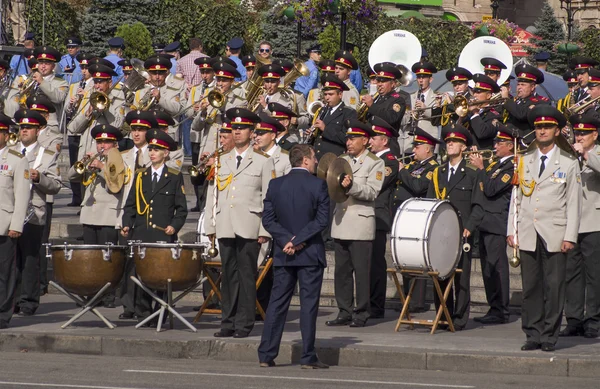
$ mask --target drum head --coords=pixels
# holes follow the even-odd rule
[[[438,204],[431,217],[429,224],[428,239],[427,261],[432,270],[439,273],[439,279],[446,279],[456,267],[462,253],[462,233],[460,220],[456,210],[449,202],[445,201]]]

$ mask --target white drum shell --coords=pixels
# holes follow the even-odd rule
[[[408,270],[430,271],[437,272],[440,279],[446,279],[456,267],[462,253],[462,235],[460,218],[454,207],[448,201],[414,198],[405,201],[398,210],[395,216],[391,236],[391,246],[394,263],[398,268]]]

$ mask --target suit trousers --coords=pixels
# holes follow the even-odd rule
[[[566,297],[565,308],[565,315],[568,325],[572,327],[588,329],[598,331],[600,328],[600,232],[579,233],[578,243],[573,250],[569,251],[567,255],[566,272],[566,282],[565,293]]]
[[[43,232],[42,239],[42,245],[40,248],[40,286],[41,290],[47,290],[48,286],[48,277],[47,275],[48,259],[46,256],[46,248],[45,244],[49,242],[49,238],[51,227],[52,218],[53,212],[53,203],[46,203],[46,221]]]
[[[553,344],[557,342],[559,330],[561,325],[565,296],[566,253],[558,252],[548,252],[542,238],[538,234],[535,252],[520,250],[522,283],[523,287],[522,316],[522,328],[528,341],[533,341],[539,343],[547,342]]]
[[[471,256],[471,252],[463,252],[459,261],[457,268],[463,271],[455,274],[454,284],[447,300],[447,306],[455,327],[464,328],[468,322],[470,310],[470,290]],[[449,280],[447,279],[439,282],[443,293],[448,284]],[[434,298],[436,309],[439,308],[439,299],[436,292]],[[469,243],[472,243],[471,238],[469,238]]]
[[[16,260],[17,240],[10,238],[7,236],[0,236],[0,321],[8,323],[12,316],[14,309],[14,303],[17,286],[17,271]]]
[[[490,307],[488,314],[507,320],[509,317],[509,302],[510,298],[509,287],[509,276],[508,259],[506,251],[506,237],[501,235],[480,231],[479,238],[479,248],[482,274],[487,301]]]
[[[370,277],[370,316],[383,316],[385,312],[385,305],[387,282],[387,264],[385,256],[387,240],[387,231],[383,230],[376,230],[375,240],[373,242],[373,246],[371,262]]]
[[[249,333],[254,328],[256,309],[256,287],[257,259],[259,254],[260,246],[256,239],[247,239],[237,236],[233,238],[219,238],[219,245],[222,262],[222,281],[221,285],[222,299],[222,315],[221,330],[234,330]]]
[[[204,186],[201,177],[199,177],[193,181],[194,192],[196,196],[196,206],[201,210],[205,207],[200,205],[206,202],[202,200],[203,194],[203,190]],[[191,143],[191,148],[192,164],[197,166],[199,159],[200,143]],[[196,185],[195,183],[199,183]],[[198,173],[201,174],[203,173]]]
[[[301,364],[315,363],[318,359],[314,346],[316,335],[316,326],[323,275],[323,266],[289,266],[285,267],[274,267],[274,281],[269,306],[267,311],[261,340],[258,350],[259,362],[269,362],[274,360],[278,354],[287,314],[296,283],[298,281],[300,296],[300,329],[303,343],[302,348]]]
[[[83,240],[84,244],[89,245],[103,245],[109,243],[118,244],[119,240],[119,231],[113,226],[103,226],[83,224]]]
[[[148,317],[152,312],[152,298],[131,280],[131,276],[138,277],[135,268],[135,262],[133,257],[127,256],[123,278],[120,283],[119,289],[116,294],[118,296],[123,307],[124,312],[134,314],[140,318]],[[118,237],[118,244],[123,245],[127,245],[127,241],[131,238],[131,233],[127,239],[119,234]]]
[[[335,278],[334,285],[336,301],[339,309],[338,318],[350,318],[365,322],[370,316],[370,274],[372,249],[373,241],[355,241],[334,239],[335,257]],[[354,286],[356,289],[356,307],[354,303]]]
[[[34,313],[39,306],[40,296],[40,251],[44,227],[43,225],[35,225],[31,223],[27,223],[24,227],[23,232],[17,243],[17,264],[18,276],[20,283],[20,296],[17,304],[22,310]]]
[[[68,145],[70,166],[73,166],[77,161],[77,159],[79,148],[81,136],[68,136]],[[79,182],[70,181],[70,184],[72,192],[72,203],[77,205],[81,204],[83,198],[82,194],[81,185]]]

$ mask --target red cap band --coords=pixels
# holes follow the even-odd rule
[[[48,53],[41,53],[37,55],[37,60],[41,60],[50,61],[56,62],[56,58],[52,55]]]
[[[520,72],[522,73],[519,73],[517,78],[520,80],[525,80],[535,82],[537,81],[537,77],[535,75],[528,73],[524,72]]]
[[[479,89],[483,90],[490,91],[492,90],[492,86],[489,84],[482,82],[479,82],[475,83],[475,89]]]
[[[414,138],[414,142],[417,143],[422,143],[432,145],[432,146],[436,144],[430,139],[419,135],[415,135]]]
[[[575,68],[575,70],[583,69],[587,69],[592,67],[592,65],[583,63],[581,64],[577,64]]]
[[[419,68],[415,74],[420,75],[432,75],[432,73],[429,69],[423,68]]]
[[[342,64],[342,65],[347,67],[352,68],[353,66],[349,60],[345,58],[341,57],[336,59],[335,62],[338,63]]]
[[[329,65],[324,65],[326,66],[321,67],[321,71],[326,72],[335,72],[335,68],[334,67]]]
[[[248,62],[244,65],[246,68],[250,67],[254,67],[256,66],[256,62],[248,61],[250,62]]]
[[[9,130],[9,126],[8,126],[5,124],[0,122],[0,130]]]
[[[339,84],[331,81],[327,81],[323,84],[323,88],[338,89],[342,90],[342,86]]]
[[[496,71],[500,72],[501,70],[501,68],[495,65],[489,64],[487,65],[485,65],[484,68],[486,70]]]
[[[385,135],[389,137],[393,137],[393,136],[392,132],[388,129],[387,128],[374,125],[373,124],[372,129],[376,134],[383,135]]]
[[[168,122],[159,118],[156,118],[156,120],[159,126],[167,127],[169,126]]]
[[[232,120],[231,124],[246,125],[250,126],[254,125],[254,123],[245,118],[241,117],[236,117]]]
[[[40,123],[36,120],[37,119],[24,117],[25,118],[21,118],[19,125],[27,124],[28,125],[40,125]]]
[[[36,104],[32,104],[30,107],[31,110],[35,110],[45,112],[49,112],[49,111],[48,107],[44,106],[45,105],[34,103]]]
[[[101,79],[109,79],[113,77],[110,74],[102,72],[96,72],[92,74],[92,78]]]
[[[357,128],[351,127],[347,129],[346,135],[355,135],[369,137],[369,133],[363,129],[361,128]]]
[[[267,131],[276,132],[278,131],[277,127],[271,124],[263,122],[259,123],[255,130],[263,131]]]
[[[115,135],[110,133],[98,133],[95,138],[95,140],[111,140],[116,141],[117,139]]]
[[[133,66],[129,65],[126,65],[122,67],[123,71],[131,71],[133,70]]]
[[[286,113],[278,111],[273,111],[271,115],[271,117],[283,119],[290,119],[290,115]]]
[[[204,69],[209,70],[207,69],[212,69],[212,66],[208,63],[200,63],[202,64],[198,65],[200,69]]]
[[[165,149],[169,149],[169,147],[168,143],[162,140],[154,138],[153,140],[152,138],[149,144],[151,145],[160,147]]]
[[[558,124],[558,120],[556,118],[548,116],[541,116],[543,117],[539,117],[534,120],[534,125],[541,124],[553,124],[557,125]]]
[[[573,125],[573,130],[578,131],[590,131],[597,130],[597,127],[591,124],[587,123],[579,123],[575,125]]]
[[[142,119],[134,119],[130,124],[130,126],[139,126],[144,127],[151,128],[151,123]]]
[[[231,78],[231,79],[235,78],[233,74],[229,72],[223,70],[220,70],[214,74],[218,77]]]
[[[168,68],[160,64],[154,64],[147,68],[148,71],[164,71],[169,70]]]
[[[449,132],[444,139],[446,141],[454,139],[460,140],[466,143],[467,139],[466,135],[463,134],[459,132]]]
[[[381,71],[379,72],[374,74],[375,77],[381,77],[386,78],[395,79],[395,75],[392,73],[387,72],[383,71]],[[430,72],[429,74],[431,74]]]
[[[468,77],[464,75],[457,75],[459,74],[452,76],[451,82],[464,81],[468,81]]]
[[[281,75],[279,73],[275,72],[265,72],[267,73],[263,73],[262,76],[263,79],[280,79],[281,77]]]
[[[515,139],[509,134],[505,132],[499,131],[498,131],[496,135],[497,140],[498,139],[511,140],[511,141]]]

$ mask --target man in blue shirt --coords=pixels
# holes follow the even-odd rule
[[[27,63],[27,59],[25,55],[13,55],[10,62],[10,67],[13,71],[13,79],[21,75],[25,75],[29,73],[29,69]],[[25,40],[23,45],[26,50],[32,51],[35,46],[34,37],[34,33],[29,32],[25,34]]]
[[[310,71],[310,75],[306,76],[299,77],[296,81],[294,89],[303,94],[306,99],[310,90],[316,88],[318,82],[319,70],[317,64],[321,58],[321,45],[317,44],[307,49],[309,60],[305,64]]]
[[[175,41],[167,45],[163,48],[164,53],[168,54],[172,56],[170,59],[171,63],[170,73],[173,75],[176,75],[177,61],[180,57],[180,46],[181,46],[179,41]]]
[[[65,40],[68,53],[62,56],[59,65],[62,70],[64,74],[64,79],[69,83],[76,83],[80,82],[82,78],[80,66],[79,62],[76,58],[80,50],[82,42],[79,38],[75,37],[71,37]]]
[[[350,72],[350,77],[349,77],[351,82],[356,88],[359,92],[360,93],[363,88],[364,84],[363,83],[363,79],[360,71],[360,67],[357,69],[355,69]],[[356,46],[352,43],[346,42],[346,50],[350,52],[353,56],[353,51]]]
[[[246,81],[246,70],[240,58],[241,49],[244,44],[243,39],[239,37],[235,37],[227,42],[226,53],[227,56],[236,63],[236,69],[241,77],[234,79],[238,82]]]
[[[121,57],[125,46],[123,38],[119,37],[113,37],[108,42],[109,47],[110,47],[108,55],[103,58],[114,64],[115,68],[114,69],[117,76],[113,76],[113,83],[115,83],[123,76],[123,72],[122,67],[117,63],[123,59]]]

